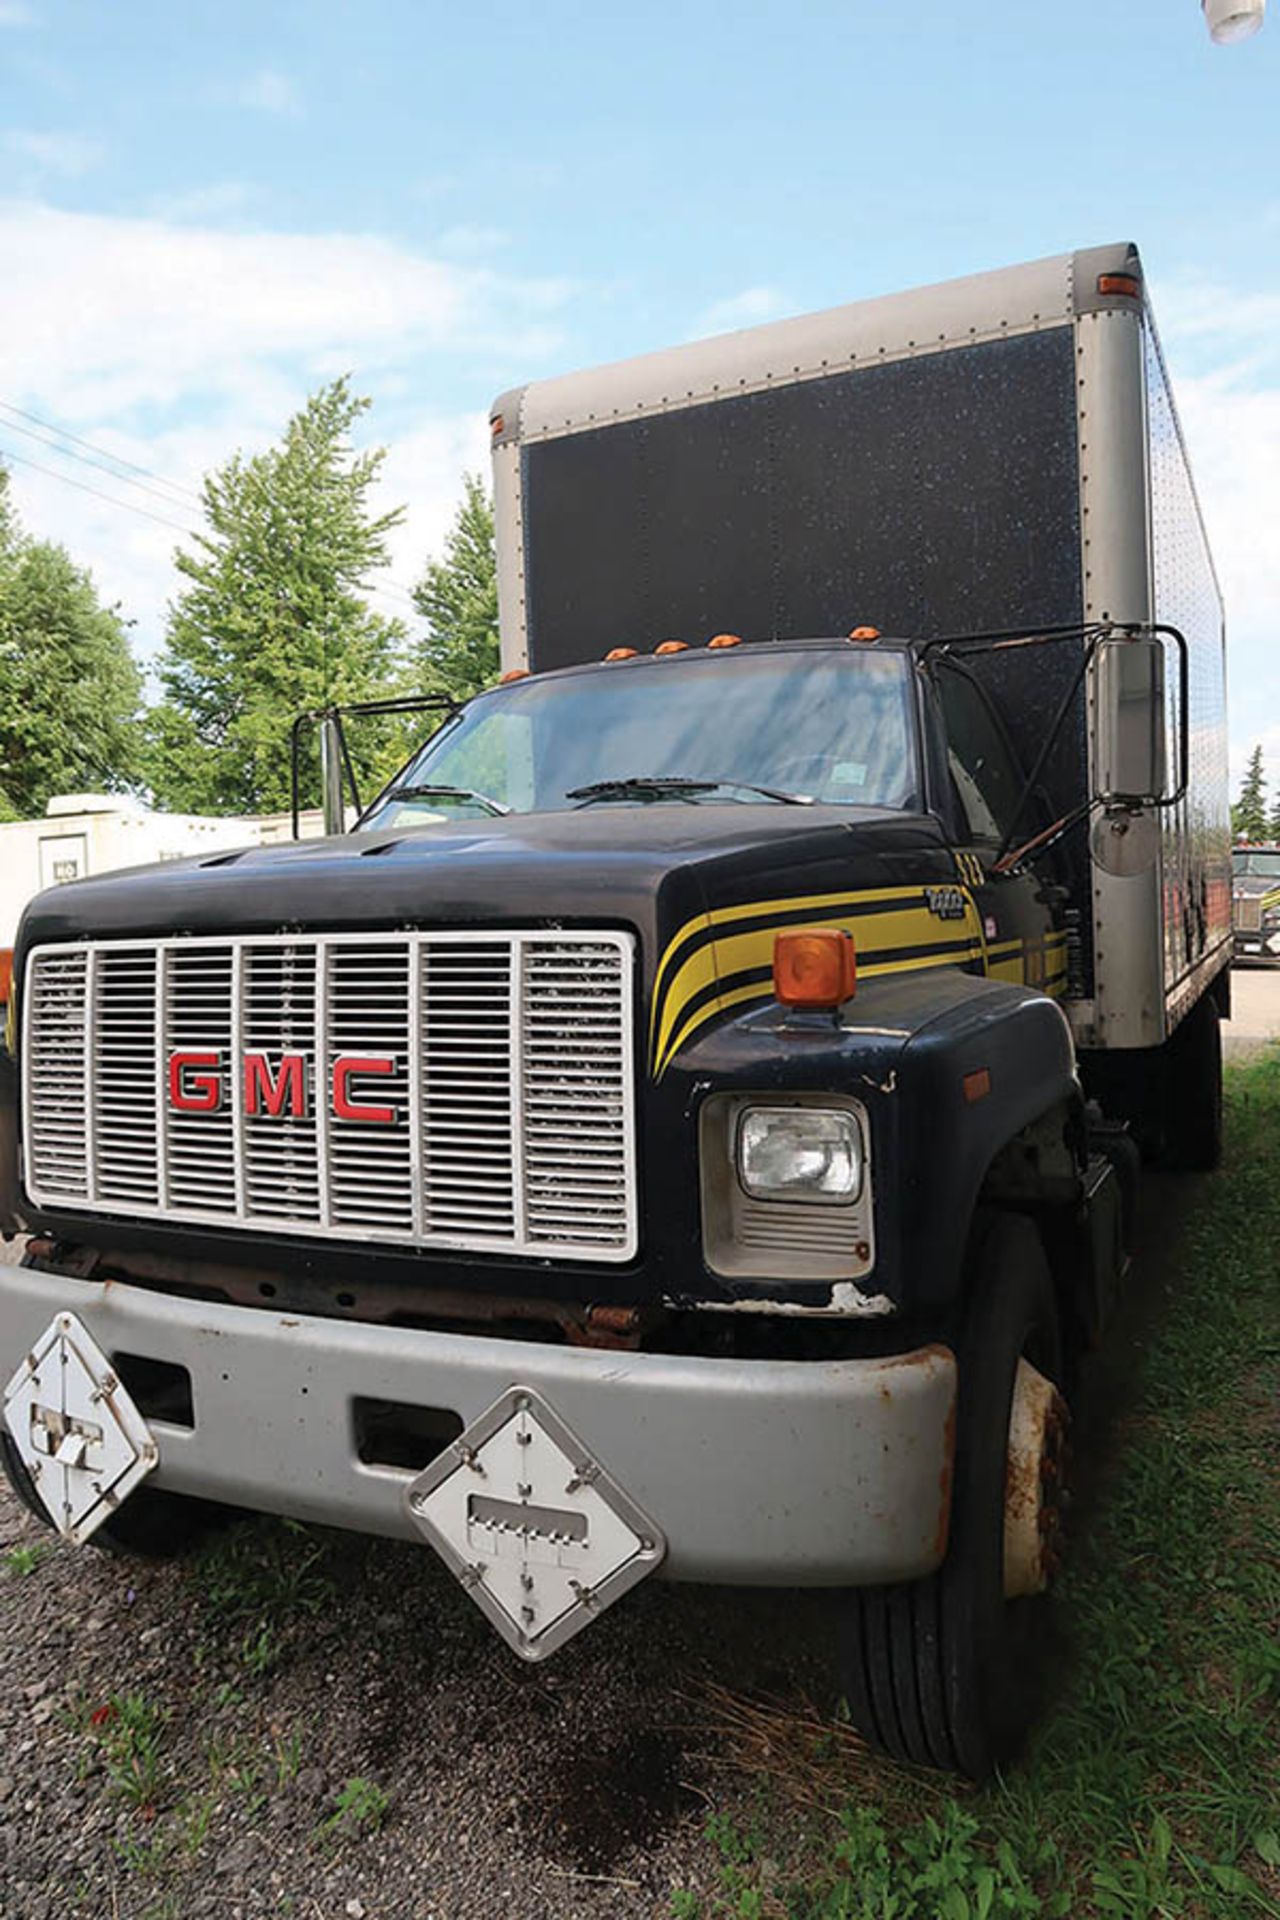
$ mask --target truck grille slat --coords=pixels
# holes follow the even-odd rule
[[[29,1191],[37,1204],[251,1230],[264,1227],[310,1236],[601,1261],[631,1258],[636,1246],[633,1029],[634,939],[614,933],[451,932],[103,942],[44,947],[31,954],[24,997],[24,1103]],[[191,1107],[173,1104],[173,1074]],[[343,1114],[339,1083],[356,1116]]]

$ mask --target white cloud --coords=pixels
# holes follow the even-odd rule
[[[1228,690],[1233,794],[1253,746],[1263,744],[1272,794],[1280,790],[1280,488],[1280,359],[1274,346],[1280,322],[1280,295],[1262,289],[1243,296],[1227,288],[1176,284],[1160,293],[1157,303],[1177,401],[1226,607],[1228,643]]]
[[[29,163],[38,173],[55,174],[69,178],[79,177],[100,165],[105,157],[105,149],[99,141],[74,132],[45,132],[11,129],[3,134],[4,143],[10,152]]]
[[[509,244],[510,236],[506,231],[498,227],[460,223],[441,231],[437,243],[441,250],[449,256],[461,259],[476,259],[497,252]]]
[[[67,213],[34,203],[0,203],[0,337],[5,344],[0,397],[190,489],[239,447],[251,451],[276,439],[287,417],[322,379],[347,370],[377,404],[363,431],[392,448],[382,505],[409,504],[408,524],[394,537],[394,578],[411,585],[452,517],[462,469],[488,465],[483,409],[494,392],[541,362],[559,337],[559,313],[570,295],[566,282],[521,280],[462,262],[446,262],[374,235],[245,232],[164,220]],[[199,517],[195,503],[161,501],[35,443],[0,408],[0,458],[10,453],[16,502],[31,531],[60,540],[94,571],[101,590],[136,618],[140,653],[153,651],[162,631],[165,602],[179,585],[170,560],[179,534],[22,464],[29,459],[186,527]],[[387,613],[411,610],[392,595],[377,602]]]
[[[236,103],[243,107],[289,118],[301,117],[303,110],[301,91],[296,81],[274,69],[262,68],[246,78],[236,92]]]
[[[688,336],[697,339],[764,323],[794,311],[794,305],[781,290],[767,285],[757,285],[713,303],[698,316]]]
[[[151,204],[147,212],[158,220],[186,223],[216,222],[224,218],[244,213],[255,197],[255,189],[244,181],[224,181],[169,195],[158,196]]]

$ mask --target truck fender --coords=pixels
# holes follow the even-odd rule
[[[938,981],[932,1012],[915,1026],[904,1042],[896,1071],[896,1097],[876,1102],[886,1117],[892,1113],[891,1164],[901,1171],[886,1202],[897,1211],[896,1233],[902,1272],[914,1303],[943,1303],[956,1295],[962,1283],[964,1255],[973,1216],[990,1169],[1007,1146],[1047,1114],[1079,1115],[1083,1107],[1069,1025],[1056,1001],[1033,989],[956,972]]]

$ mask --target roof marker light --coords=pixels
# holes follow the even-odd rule
[[[709,639],[708,646],[711,650],[735,647],[743,643],[740,636],[727,633],[720,633]]]
[[[670,639],[659,644],[654,650],[657,655],[668,655],[689,650],[688,643],[678,640]]]
[[[861,625],[854,628],[850,633],[848,637],[850,641],[859,642],[872,642],[881,637],[879,628],[869,625]]]
[[[776,934],[773,956],[773,982],[776,999],[785,1006],[832,1011],[854,995],[856,987],[856,951],[851,935],[842,929],[826,927],[795,928]]]
[[[502,673],[498,684],[505,685],[529,677],[529,670],[525,668],[512,668]]]
[[[1118,295],[1135,299],[1141,297],[1141,282],[1137,275],[1126,273],[1102,273],[1097,278],[1097,293],[1102,296],[1113,296]]]
[[[491,416],[490,423],[491,433],[495,438],[505,431],[505,419],[503,414],[497,413]]]
[[[638,651],[633,648],[622,646],[609,650],[604,657],[606,662],[614,662],[638,657]]]

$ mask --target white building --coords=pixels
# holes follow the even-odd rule
[[[118,795],[78,794],[50,798],[44,819],[0,824],[0,950],[12,948],[21,914],[28,901],[44,888],[124,868],[290,838],[293,825],[289,814],[220,817],[152,812],[139,803]],[[324,831],[320,812],[309,810],[300,817],[301,834],[310,838]]]

